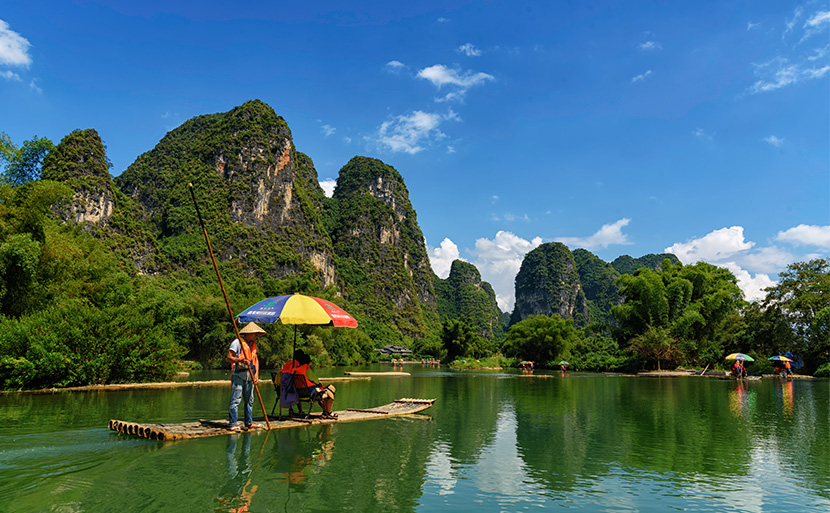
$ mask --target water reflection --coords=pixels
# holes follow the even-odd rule
[[[755,392],[749,389],[749,383],[742,380],[736,380],[734,389],[730,396],[730,409],[736,417],[754,413],[755,405]]]
[[[331,435],[332,431],[332,424],[319,426],[313,434],[311,429],[290,429],[278,431],[272,463],[270,465],[272,471],[282,474],[278,481],[302,489],[310,475],[318,474],[321,468],[327,465],[332,458],[335,445]]]
[[[781,384],[782,390],[783,411],[786,418],[789,422],[792,422],[793,412],[794,409],[793,404],[793,384],[792,380],[786,380]]]
[[[437,397],[436,406],[426,411],[435,421],[401,418],[308,427],[166,443],[152,442],[109,432],[103,427],[111,417],[139,420],[215,412],[224,401],[225,390],[182,391],[0,398],[0,413],[9,419],[0,436],[0,511],[175,511],[179,512],[368,511],[522,511],[536,508],[587,511],[737,510],[744,511],[828,511],[830,463],[830,382],[816,380],[735,382],[701,378],[637,378],[555,373],[440,373],[410,365],[411,378],[348,383],[338,392],[344,407],[370,407],[398,397]],[[94,428],[67,430],[67,420],[78,418]]]
[[[240,435],[229,435],[225,452],[226,464],[226,477],[227,481],[218,493],[216,499],[219,503],[214,511],[219,512],[238,513],[247,512],[252,498],[258,489],[257,485],[253,485],[251,480],[254,468],[251,462],[251,433],[245,433]],[[237,450],[237,445],[241,445],[241,450]]]

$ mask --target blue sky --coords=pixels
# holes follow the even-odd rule
[[[471,1],[373,2],[162,2],[5,0],[0,8],[0,128],[17,144],[38,135],[57,142],[73,129],[95,128],[104,140],[116,176],[172,129],[193,116],[226,111],[252,98],[267,102],[289,123],[297,149],[312,157],[325,190],[353,155],[373,156],[395,167],[405,180],[437,274],[445,278],[454,257],[474,263],[496,290],[501,308],[513,310],[513,281],[524,254],[543,242],[562,241],[573,249],[584,246],[608,262],[621,255],[673,252],[686,264],[702,260],[732,269],[749,298],[758,298],[788,264],[830,254],[830,6],[825,2],[475,2]]]

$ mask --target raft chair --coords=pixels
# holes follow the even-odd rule
[[[298,374],[291,374],[292,378],[288,382],[294,391],[303,390],[304,393],[296,392],[300,404],[304,402],[309,404],[307,412],[302,414],[305,419],[310,416],[314,401],[305,388],[302,387],[306,384],[302,381],[302,376]],[[276,393],[276,398],[274,406],[270,415],[273,416],[279,404],[279,418],[283,421],[282,408],[280,402],[282,395],[282,373],[278,371],[271,371],[272,384]],[[293,406],[288,407],[288,417],[295,415],[293,411]]]

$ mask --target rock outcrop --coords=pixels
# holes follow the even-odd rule
[[[511,319],[512,325],[534,315],[558,315],[564,319],[574,319],[577,324],[584,325],[588,320],[588,308],[573,256],[568,248],[563,244],[554,242],[542,244],[525,255],[520,270],[515,279],[516,289],[516,304]]]
[[[204,251],[195,211],[187,185],[192,183],[214,245],[220,258],[246,274],[276,278],[302,274],[311,275],[322,287],[336,285],[337,278],[330,238],[323,227],[320,207],[324,197],[311,159],[295,150],[289,126],[269,106],[255,99],[225,113],[197,116],[167,134],[154,149],[142,155],[115,180],[120,189],[145,209],[160,234],[160,245],[173,267],[185,267],[196,254]]]
[[[44,160],[41,175],[42,179],[64,182],[75,191],[68,205],[68,210],[58,213],[60,217],[90,229],[94,226],[105,226],[114,213],[115,201],[109,170],[110,164],[106,156],[105,148],[97,131],[92,129],[74,131],[67,135]]]
[[[331,233],[346,297],[362,297],[368,317],[383,324],[393,325],[407,337],[422,338],[431,329],[437,329],[438,320],[434,282],[435,276],[430,265],[424,237],[420,229],[402,177],[395,169],[379,160],[365,157],[354,157],[340,171],[332,200],[331,213],[332,220]]]

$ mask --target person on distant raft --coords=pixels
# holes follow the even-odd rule
[[[281,370],[282,373],[288,373],[301,376],[300,382],[297,386],[297,393],[302,397],[309,397],[311,400],[320,404],[323,410],[323,417],[332,419],[337,418],[337,414],[332,411],[336,388],[332,385],[323,387],[310,366],[310,357],[299,348],[294,354],[293,360],[286,363]]]
[[[743,378],[747,376],[747,372],[741,360],[736,360],[733,366],[733,371],[734,375],[738,378]]]
[[[790,362],[786,361],[784,363],[784,369],[783,373],[785,376],[792,377],[793,373],[792,368]]]
[[[244,398],[244,423],[245,429],[263,427],[259,424],[254,424],[252,416],[254,388],[258,380],[259,363],[257,353],[256,342],[258,335],[267,333],[252,321],[238,332],[244,340],[235,339],[231,344],[225,360],[232,364],[231,391],[229,406],[229,429],[234,432],[242,429],[237,425],[239,404]]]

